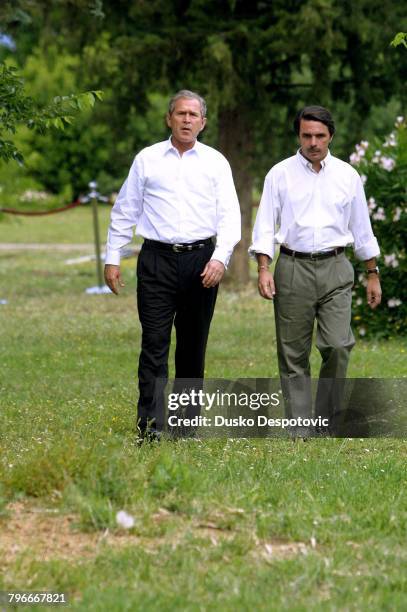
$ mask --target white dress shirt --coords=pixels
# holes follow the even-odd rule
[[[291,249],[307,253],[328,250],[337,247],[353,244],[356,257],[364,261],[377,256],[380,252],[378,244],[371,227],[367,204],[361,179],[355,169],[349,164],[331,155],[329,151],[325,159],[321,161],[321,170],[317,172],[313,170],[311,163],[298,151],[296,155],[284,160],[273,167],[266,176],[262,196],[253,231],[252,244],[249,250],[250,254],[263,253],[273,259],[276,243],[282,244]]]
[[[120,261],[120,249],[131,241],[133,234],[133,226],[137,227],[136,233],[146,238],[172,244],[179,243],[190,243],[216,236],[216,246],[212,258],[220,261],[227,266],[234,247],[240,239],[241,233],[240,209],[229,163],[221,153],[208,146],[196,141],[194,147],[180,155],[170,139],[143,149],[135,158],[128,176],[121,189],[112,210],[106,248],[106,263],[118,265]]]

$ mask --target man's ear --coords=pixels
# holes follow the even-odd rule
[[[202,120],[202,126],[200,130],[200,132],[204,130],[206,126],[206,122],[207,120],[205,116]]]
[[[170,124],[171,118],[171,117],[169,113],[167,113],[166,116],[166,125],[169,127],[171,127],[171,122]]]

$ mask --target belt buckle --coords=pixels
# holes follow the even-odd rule
[[[177,253],[182,252],[184,248],[184,245],[177,243],[172,245],[172,250]]]

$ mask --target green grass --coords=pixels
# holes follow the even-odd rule
[[[71,610],[404,610],[406,606],[406,441],[398,439],[312,440],[306,443],[283,440],[236,440],[182,441],[138,448],[134,436],[137,361],[140,339],[135,300],[134,259],[122,262],[126,288],[120,296],[87,296],[84,289],[95,284],[94,263],[66,266],[67,253],[0,253],[0,298],[8,298],[8,305],[0,307],[0,544],[13,518],[10,501],[54,512],[43,520],[73,515],[72,531],[81,533],[84,540],[97,532],[101,539],[88,556],[43,556],[34,548],[11,557],[7,547],[0,545],[0,564],[7,569],[0,575],[0,589],[60,590],[72,594]],[[243,294],[220,291],[207,353],[207,377],[272,377],[278,375],[272,307],[256,295],[254,284]],[[400,377],[406,370],[405,341],[400,338],[385,342],[358,342],[351,356],[350,377]],[[91,228],[85,227],[85,209],[19,224],[18,242],[91,242]],[[127,537],[119,535],[114,515],[123,508],[135,517],[135,525]],[[0,224],[0,240],[15,242],[10,225]],[[279,553],[279,544],[298,545],[292,554]],[[106,531],[122,543],[118,546],[102,538]],[[312,355],[313,373],[318,371],[319,357],[316,350]],[[58,217],[66,220],[51,227]]]
[[[93,230],[92,209],[90,205],[85,205],[60,213],[44,216],[29,217],[25,216],[3,215],[0,224],[0,243],[65,243],[93,243]],[[98,209],[99,213],[100,232],[102,239],[106,238],[111,207],[107,205],[99,205]]]

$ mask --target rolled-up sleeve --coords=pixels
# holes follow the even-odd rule
[[[133,234],[133,229],[137,223],[143,208],[143,187],[144,183],[143,174],[143,167],[138,155],[132,165],[128,176],[121,188],[111,212],[111,216],[106,245],[106,255],[105,264],[120,265],[120,249],[127,245],[132,240]]]
[[[241,217],[239,203],[230,166],[228,162],[224,160],[221,167],[215,184],[216,196],[216,230],[217,236],[215,249],[211,259],[221,261],[227,268],[234,246],[240,241],[241,235]]]
[[[253,258],[258,253],[267,255],[273,260],[275,249],[275,236],[276,228],[279,224],[280,212],[280,205],[276,186],[274,183],[272,171],[265,178],[263,191],[255,222],[252,235],[252,243],[249,249],[249,253]]]
[[[354,240],[354,248],[355,256],[360,260],[365,261],[378,256],[380,253],[378,242],[373,233],[369,216],[367,203],[362,182],[358,174],[355,172],[354,193],[351,204],[351,213],[350,217],[349,228],[352,233]]]

